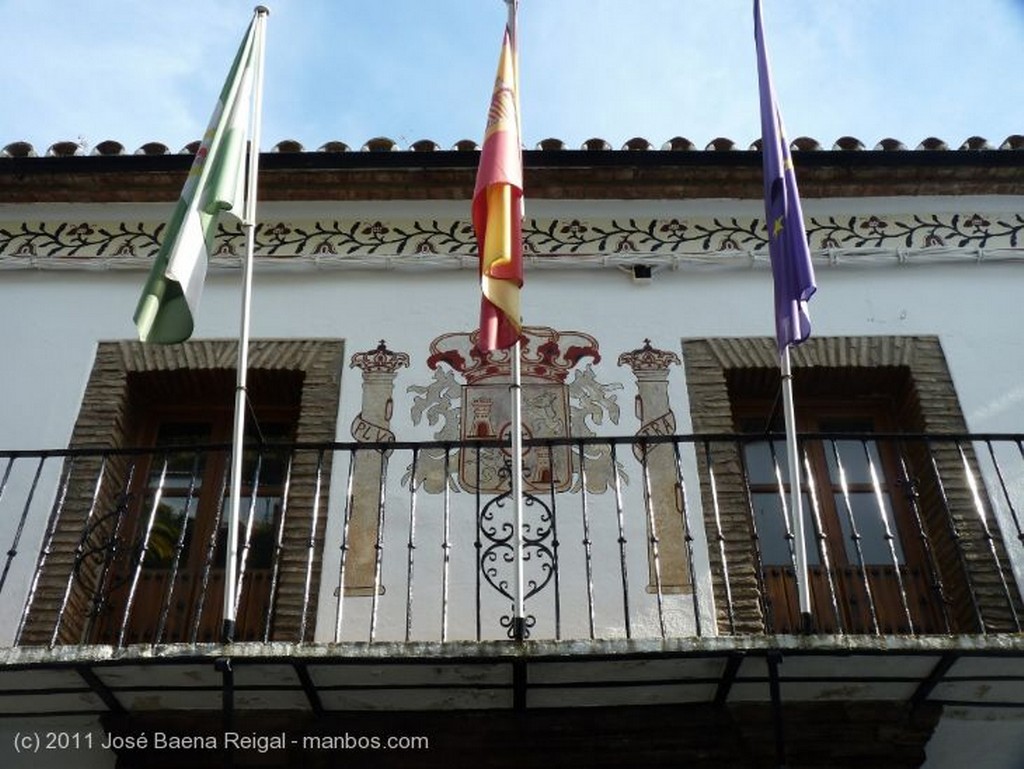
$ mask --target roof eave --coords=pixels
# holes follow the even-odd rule
[[[643,199],[758,198],[761,194],[761,157],[758,151],[560,151],[524,151],[526,195],[542,199]],[[264,200],[459,200],[471,197],[480,153],[462,151],[429,152],[320,152],[264,153],[261,158],[260,197]],[[802,195],[806,198],[935,195],[1024,195],[1024,153],[995,150],[966,152],[917,150],[913,151],[794,151]],[[98,202],[166,202],[177,198],[193,156],[186,154],[153,156],[140,155],[0,158],[0,200],[7,203]]]

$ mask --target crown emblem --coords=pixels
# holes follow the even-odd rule
[[[643,347],[621,354],[618,359],[618,366],[628,365],[635,372],[666,371],[672,363],[678,365],[682,362],[674,352],[653,348],[650,339],[645,339]]]
[[[565,383],[570,371],[587,357],[597,364],[601,359],[596,338],[581,332],[561,332],[549,327],[527,326],[522,329],[521,344],[521,370],[524,381]],[[432,342],[427,363],[432,370],[443,364],[462,374],[468,384],[480,384],[495,380],[507,380],[510,374],[513,348],[482,353],[477,348],[478,331],[442,335]]]
[[[385,340],[381,340],[375,349],[354,354],[351,359],[350,368],[359,368],[368,373],[395,373],[400,367],[409,367],[410,359],[407,353],[390,351],[387,347]]]

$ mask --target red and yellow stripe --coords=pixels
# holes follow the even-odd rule
[[[506,27],[476,181],[472,207],[473,224],[478,244],[480,281],[482,294],[480,327],[478,346],[484,352],[514,346],[521,333],[520,292],[523,282],[522,245],[522,165],[515,52],[510,33]]]

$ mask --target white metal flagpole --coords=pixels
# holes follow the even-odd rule
[[[270,9],[258,5],[255,9],[253,91],[246,194],[242,223],[245,234],[245,253],[243,265],[243,284],[240,327],[236,374],[229,513],[226,540],[223,609],[223,641],[228,644],[234,639],[239,592],[237,583],[238,545],[238,528],[240,517],[247,393],[248,349],[249,345],[257,186],[258,176],[263,77],[263,59],[266,18]]]
[[[760,0],[754,0],[754,32],[757,57],[762,134],[762,157],[764,178],[765,214],[775,291],[775,321],[780,360],[791,493],[790,507],[793,561],[803,633],[813,631],[813,623],[804,526],[799,454],[796,437],[790,347],[807,339],[811,331],[806,302],[817,291],[792,159],[772,87],[764,38]]]
[[[525,640],[525,616],[524,538],[523,533],[524,520],[523,479],[523,463],[521,375],[521,343],[517,340],[512,350],[512,381],[510,387],[511,402],[512,446],[512,492],[515,515],[515,528],[516,600],[513,629],[516,640]]]
[[[524,545],[523,452],[522,394],[521,369],[521,344],[518,339],[512,349],[510,394],[511,398],[512,452],[512,476],[511,491],[513,499],[515,523],[515,560],[516,568],[515,599],[513,632],[516,640],[524,640],[526,635],[525,604]],[[519,67],[517,29],[518,0],[505,0],[508,12],[507,24],[513,56],[513,67],[517,105],[519,94]],[[520,116],[517,108],[516,112],[517,128],[516,135],[522,137],[519,128]]]
[[[806,547],[806,536],[804,523],[799,452],[797,444],[791,361],[791,346],[786,344],[781,353],[780,359],[787,452],[791,497],[790,509],[792,522],[794,565],[799,607],[801,615],[802,631],[809,632],[812,624],[811,603]]]

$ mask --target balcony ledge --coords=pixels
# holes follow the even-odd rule
[[[974,636],[731,636],[634,640],[499,642],[293,644],[288,643],[211,645],[13,647],[0,649],[0,716],[73,715],[117,715],[168,710],[221,710],[227,689],[238,711],[272,709],[315,715],[343,711],[526,709],[689,703],[769,703],[772,671],[777,669],[782,702],[882,701],[994,708],[1024,708],[1024,634]]]

